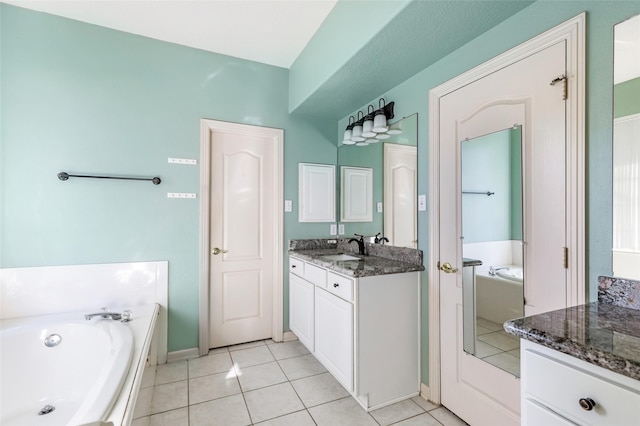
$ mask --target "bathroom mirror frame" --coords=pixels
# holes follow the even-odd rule
[[[612,249],[612,271],[614,276],[632,279],[640,279],[640,108],[640,14],[614,25],[613,110],[613,164]]]
[[[460,175],[462,188],[461,205],[463,265],[462,271],[463,313],[463,347],[465,352],[519,377],[520,373],[518,358],[515,354],[519,349],[518,340],[504,337],[502,324],[510,319],[524,316],[524,262],[523,239],[524,231],[523,200],[523,154],[522,125],[460,141],[461,166]]]

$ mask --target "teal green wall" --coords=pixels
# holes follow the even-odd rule
[[[618,118],[629,115],[640,113],[640,77],[623,82],[614,86],[614,118]]]
[[[199,167],[167,164],[167,157],[194,158],[199,160],[200,119],[207,118],[285,129],[285,199],[293,200],[294,212],[285,214],[285,238],[328,236],[328,225],[297,223],[297,162],[335,163],[337,148],[311,125],[288,114],[288,70],[154,40],[12,6],[1,4],[1,84],[2,102],[0,160],[0,267],[14,267],[163,260],[169,260],[169,352],[198,346],[198,285],[199,200],[167,199],[167,192],[199,192]],[[156,186],[148,182],[107,181],[84,179],[57,180],[56,174],[60,171],[162,177],[162,185]],[[285,326],[288,330],[288,309],[285,309]]]
[[[369,102],[376,102],[379,96],[396,103],[395,110],[397,116],[404,116],[417,112],[419,116],[418,169],[418,194],[428,194],[429,152],[428,100],[429,90],[583,12],[587,12],[586,49],[586,122],[585,126],[586,160],[586,209],[587,287],[590,300],[597,300],[597,275],[611,275],[612,219],[612,169],[613,33],[614,25],[640,12],[640,1],[548,1],[540,0],[531,5],[392,89],[378,95]],[[422,381],[428,384],[428,292],[427,271],[423,275],[422,298]],[[418,217],[419,247],[428,259],[428,221],[427,212],[420,212]],[[347,116],[338,122],[335,139],[339,138],[347,123]]]
[[[322,25],[317,31],[291,67],[291,76],[289,84],[289,110],[293,111],[305,100],[326,83],[337,71],[348,66],[349,61],[357,54],[361,47],[374,37],[384,25],[388,23],[409,4],[411,0],[377,1],[373,4],[362,1],[343,1],[337,2],[332,11],[325,19]]]
[[[489,242],[510,240],[512,235],[511,224],[511,128],[501,131],[462,142],[461,154],[462,204],[462,233],[465,243]],[[492,196],[464,193],[469,191],[494,192]]]

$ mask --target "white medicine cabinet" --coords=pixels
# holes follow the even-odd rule
[[[331,165],[304,163],[299,163],[299,222],[335,222],[336,215],[335,210],[335,166]]]
[[[369,168],[341,166],[341,187],[340,218],[341,222],[371,222],[373,219],[373,169]]]

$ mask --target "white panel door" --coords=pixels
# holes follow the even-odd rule
[[[416,204],[417,194],[417,147],[404,145],[384,143],[384,204],[385,208],[384,219],[384,236],[389,239],[389,245],[412,248],[417,248],[417,208]]]
[[[277,178],[274,162],[275,149],[272,137],[250,132],[217,131],[211,134],[210,247],[210,347],[218,347],[272,337],[274,270],[274,242],[277,237],[273,224],[277,208],[274,204]]]
[[[461,178],[461,144],[466,138],[470,139],[512,127],[515,123],[523,126],[523,178],[525,261],[525,290],[527,315],[566,306],[567,271],[562,261],[563,248],[566,244],[565,177],[565,104],[562,85],[549,85],[553,79],[565,73],[565,45],[562,41],[440,98],[440,187],[439,191],[440,219],[440,261],[450,263],[454,269],[440,272],[441,354],[441,380],[442,403],[470,424],[518,425],[520,412],[520,382],[512,375],[474,356],[466,354],[463,349]]]

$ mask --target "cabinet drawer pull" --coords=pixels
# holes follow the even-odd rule
[[[296,268],[297,265],[293,265],[290,267],[295,268]]]
[[[590,411],[594,408],[596,404],[594,400],[590,398],[582,398],[579,400],[579,404],[585,411]]]
[[[339,286],[339,284],[338,283],[334,283],[333,286],[334,288],[338,288]]]

